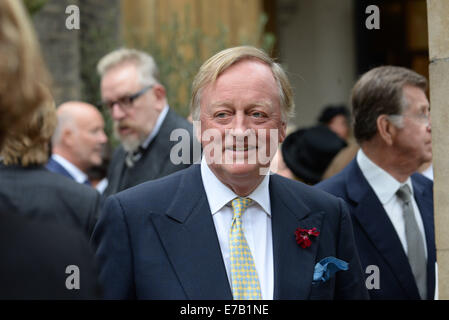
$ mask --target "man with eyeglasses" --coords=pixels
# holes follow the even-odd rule
[[[122,48],[109,53],[98,62],[97,69],[101,77],[101,88],[102,106],[108,110],[113,122],[114,133],[121,143],[112,157],[108,170],[108,186],[104,194],[108,196],[146,181],[162,177],[189,166],[192,161],[184,161],[176,165],[170,158],[171,149],[179,142],[170,140],[171,133],[176,129],[183,129],[189,131],[190,143],[190,149],[193,145],[192,125],[169,108],[165,89],[158,79],[158,69],[152,57],[144,52],[131,49]]]
[[[354,134],[360,146],[357,156],[342,172],[331,178],[320,183],[317,187],[344,199],[349,204],[357,246],[363,268],[369,271],[366,279],[371,299],[433,299],[435,295],[436,254],[434,236],[433,201],[433,182],[416,172],[422,164],[432,159],[430,108],[426,95],[427,81],[424,77],[406,68],[391,66],[383,66],[371,70],[363,75],[354,86],[352,93],[352,99],[354,123]],[[377,280],[373,277],[373,272],[377,273]]]

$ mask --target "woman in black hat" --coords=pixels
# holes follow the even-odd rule
[[[318,183],[321,179],[324,172],[337,153],[348,144],[334,132],[324,125],[318,125],[313,127],[305,129],[299,129],[288,136],[282,144],[282,155],[287,166],[291,170],[298,180],[311,185]]]

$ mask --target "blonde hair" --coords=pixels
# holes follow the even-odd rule
[[[11,131],[5,140],[0,154],[3,158],[3,163],[6,165],[14,164],[23,166],[38,165],[43,165],[47,163],[49,155],[50,141],[57,124],[57,118],[55,104],[54,102],[50,102],[41,105],[38,109],[34,111],[29,120],[26,127]]]
[[[11,0],[0,0],[0,7],[0,118],[0,146],[10,130],[18,126],[25,124],[30,114],[41,105],[49,102],[49,95],[44,91],[49,88],[50,78],[43,61],[38,43],[29,18],[23,6],[21,1]]]
[[[207,60],[201,67],[193,82],[192,89],[192,95],[190,104],[190,108],[193,120],[199,121],[201,98],[202,92],[207,85],[213,84],[220,75],[233,65],[243,60],[257,60],[265,64],[271,68],[275,80],[279,89],[279,94],[282,118],[286,123],[288,118],[292,117],[294,112],[294,105],[292,87],[285,72],[279,64],[277,63],[263,51],[254,47],[248,46],[241,46],[223,50]]]

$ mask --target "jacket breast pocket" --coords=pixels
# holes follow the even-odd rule
[[[336,279],[332,278],[328,280],[329,281],[312,283],[311,288],[311,290],[309,298],[311,300],[333,300],[334,298],[335,280]]]

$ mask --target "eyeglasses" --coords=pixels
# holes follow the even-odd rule
[[[411,114],[393,115],[389,115],[389,118],[395,121],[402,121],[403,117],[407,117],[412,118],[425,125],[425,126],[429,126],[430,122],[430,113],[422,113],[420,114]]]
[[[154,87],[154,85],[150,85],[145,87],[139,91],[131,95],[125,96],[122,97],[115,101],[103,101],[100,103],[103,108],[109,110],[107,111],[112,112],[112,110],[115,104],[116,104],[120,107],[123,112],[127,112],[132,108],[133,104],[134,101],[150,89]]]

